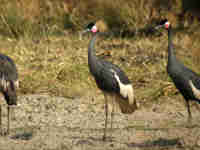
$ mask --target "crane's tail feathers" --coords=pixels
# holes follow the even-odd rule
[[[200,90],[196,88],[192,81],[193,80],[189,80],[189,83],[193,92],[194,96],[198,99],[200,99]]]
[[[120,109],[122,113],[126,114],[130,114],[134,112],[138,107],[136,101],[137,100],[133,100],[133,103],[130,104],[129,101],[128,101],[122,97],[117,95],[116,97],[116,101],[119,106]]]

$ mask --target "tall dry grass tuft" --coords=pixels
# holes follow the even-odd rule
[[[8,1],[2,4],[4,5],[0,5],[0,32],[6,35],[17,38],[21,36],[26,36],[31,37],[45,35],[51,33],[60,31],[64,29],[64,25],[66,22],[69,23],[67,20],[66,14],[63,7],[63,1],[54,1],[46,0],[48,1],[30,0],[13,0],[12,3]]]
[[[192,49],[192,51],[191,52],[194,59],[194,61],[196,65],[198,68],[199,70],[200,68],[199,66],[200,62],[200,43],[199,45],[200,35],[198,31],[197,34],[193,36],[192,40],[191,41],[192,45],[189,49],[193,48]]]
[[[44,35],[52,33],[56,33],[61,32],[66,29],[82,29],[85,24],[92,21],[103,20],[110,30],[124,31],[136,31],[140,28],[144,28],[148,24],[151,22],[152,18],[156,17],[158,19],[168,14],[166,7],[172,7],[172,4],[176,4],[176,0],[175,2],[163,0],[163,1],[154,0],[150,1],[144,0],[126,0],[126,2],[123,0],[94,0],[96,1],[86,0],[83,1],[79,0],[61,0],[57,1],[47,0],[43,1],[37,0],[15,0],[11,1],[4,1],[0,6],[1,7],[0,12],[1,16],[0,27],[0,32],[6,33],[15,37],[17,36],[30,35],[32,36],[37,35]]]
[[[74,23],[82,27],[82,23],[86,23],[85,24],[89,21],[93,20],[94,21],[104,19],[107,24],[109,28],[115,28],[123,30],[124,29],[131,29],[137,27],[142,26],[147,23],[147,19],[149,18],[150,8],[148,8],[144,0],[139,1],[139,0],[135,1],[127,0],[125,4],[123,0],[119,0],[115,1],[114,0],[106,1],[98,0],[94,1],[87,0],[83,1],[80,1],[80,2],[77,6],[76,5],[72,14],[72,19]]]

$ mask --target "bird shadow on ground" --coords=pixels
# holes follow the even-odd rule
[[[71,138],[78,139],[78,142],[77,140],[76,145],[81,145],[85,144],[90,145],[95,145],[95,143],[101,143],[99,144],[110,143],[118,143],[125,144],[117,140],[115,140],[115,137],[109,136],[106,137],[106,140],[103,140],[103,136],[93,137],[95,136],[84,137],[80,137],[76,136],[78,137],[73,137]]]
[[[18,140],[29,140],[33,137],[33,133],[29,132],[26,132],[22,133],[18,133],[15,135],[11,137],[11,139]]]
[[[10,137],[11,139],[18,140],[27,140],[27,141],[32,139],[35,131],[34,128],[35,127],[26,127],[24,128],[16,128],[15,130],[15,134]]]
[[[102,140],[102,138],[87,137],[87,138],[82,139],[79,137],[80,139],[74,144],[77,145],[81,145],[86,144],[92,146],[97,142],[100,144],[107,143],[111,143],[112,145],[119,144],[125,145],[130,148],[152,148],[156,147],[165,148],[173,147],[182,148],[184,147],[182,143],[181,144],[181,139],[178,138],[172,139],[159,138],[155,140],[148,140],[141,143],[133,143],[135,142],[129,143],[116,140],[112,137],[110,137],[105,141]]]
[[[180,148],[182,148],[183,147],[180,139],[177,138],[173,139],[169,139],[159,138],[159,139],[151,141],[152,140],[148,140],[142,143],[127,143],[127,146],[130,147],[146,148],[147,147],[165,147],[176,146]]]

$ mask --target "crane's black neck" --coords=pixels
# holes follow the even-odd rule
[[[100,67],[99,61],[96,55],[95,44],[95,43],[97,36],[101,33],[99,32],[97,33],[93,33],[93,36],[89,44],[88,51],[88,61],[89,69],[90,71],[93,75],[98,74],[98,69],[99,71]]]
[[[89,44],[88,51],[88,59],[97,59],[96,55],[95,44],[96,39],[99,33],[93,33],[93,36]]]
[[[95,43],[97,36],[102,35],[109,35],[109,33],[99,32],[95,33],[94,33],[92,38],[89,44],[88,51],[88,63],[90,71],[93,75],[99,74],[99,71],[102,69],[100,68],[104,66],[102,66],[102,61],[100,61],[100,59],[96,56]]]
[[[171,25],[168,29],[168,60],[169,62],[175,60],[176,60],[176,58],[173,46],[172,39],[172,29]]]

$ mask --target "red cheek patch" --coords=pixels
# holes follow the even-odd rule
[[[168,29],[170,25],[170,23],[168,22],[165,23],[165,28]]]
[[[95,26],[93,26],[91,30],[93,33],[97,32],[97,27]]]

